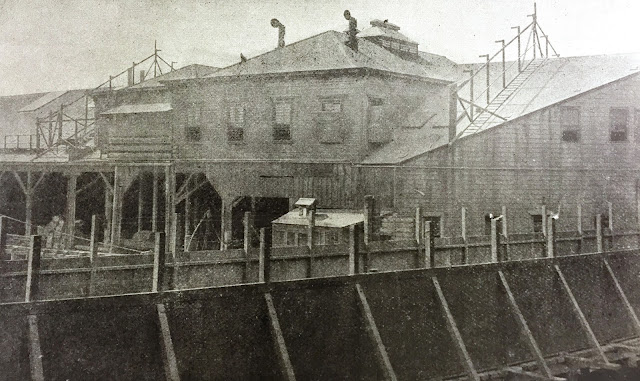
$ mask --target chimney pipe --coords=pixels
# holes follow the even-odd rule
[[[275,18],[271,19],[271,26],[279,29],[278,40],[278,48],[281,48],[285,46],[285,42],[284,38],[285,34],[285,26],[280,22],[276,19]]]
[[[347,44],[351,49],[357,52],[358,50],[358,41],[356,35],[358,33],[357,28],[357,20],[353,17],[351,15],[349,10],[345,10],[344,15],[345,19],[349,21],[349,27],[347,33],[349,37]]]

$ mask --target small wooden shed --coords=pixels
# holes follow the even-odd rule
[[[277,247],[283,247],[304,246],[308,244],[308,235],[310,223],[313,227],[313,245],[328,245],[349,244],[349,227],[355,225],[363,226],[364,214],[360,211],[332,209],[316,209],[316,200],[312,198],[301,198],[295,204],[295,208],[284,215],[272,221],[272,246]]]

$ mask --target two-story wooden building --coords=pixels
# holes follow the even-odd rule
[[[423,52],[393,24],[375,20],[360,32],[326,32],[273,50],[220,69],[195,64],[123,89],[103,88],[93,93],[96,117],[95,150],[83,157],[43,164],[44,156],[27,164],[35,172],[63,168],[83,176],[83,186],[100,177],[104,199],[98,203],[107,220],[106,237],[116,241],[138,230],[165,230],[204,242],[196,247],[229,246],[239,230],[241,212],[254,209],[258,226],[267,226],[272,219],[286,213],[295,199],[313,196],[321,208],[361,209],[364,195],[375,195],[380,210],[412,217],[419,206],[440,235],[484,235],[489,215],[506,214],[504,226],[510,232],[540,231],[549,212],[560,215],[559,230],[592,229],[594,214],[608,215],[606,225],[619,231],[638,227],[638,124],[640,59],[633,55],[554,58],[539,43],[523,50],[513,62],[490,59],[487,65],[458,65],[441,56]],[[516,35],[518,40],[537,28],[535,22]],[[3,162],[5,170],[20,170],[17,165]],[[69,217],[75,214],[75,206],[66,208]]]

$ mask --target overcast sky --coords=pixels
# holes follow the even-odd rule
[[[479,62],[478,55],[496,51],[498,45],[493,41],[514,36],[511,26],[526,25],[533,10],[533,0],[410,0],[406,1],[322,0],[249,1],[161,0],[0,0],[0,95],[94,87],[152,52],[155,39],[166,61],[177,61],[177,67],[197,63],[223,67],[238,62],[240,52],[249,57],[271,50],[277,43],[277,31],[268,24],[271,18],[278,18],[286,27],[286,42],[290,43],[330,29],[343,31],[348,24],[341,14],[347,8],[358,20],[360,30],[366,27],[373,18],[386,19],[400,26],[402,32],[420,44],[420,49],[447,56],[458,62]],[[640,52],[640,0],[538,0],[538,21],[560,54],[564,56]]]

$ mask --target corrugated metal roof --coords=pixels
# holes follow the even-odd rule
[[[448,82],[455,80],[450,74],[450,68],[440,68],[437,64],[425,65],[420,62],[403,59],[380,46],[365,39],[359,39],[359,47],[357,52],[345,45],[348,39],[346,34],[334,31],[328,31],[252,58],[245,62],[236,64],[222,69],[208,76],[210,78],[250,75],[291,73],[298,72],[335,70],[342,69],[366,68]]]
[[[35,111],[51,102],[68,92],[66,91],[58,91],[52,92],[47,93],[41,97],[27,105],[21,108],[18,112],[28,112]]]
[[[150,113],[167,112],[172,110],[171,104],[167,103],[156,103],[154,104],[128,104],[119,106],[106,111],[100,114],[103,115],[125,114],[144,113]]]
[[[364,217],[363,213],[345,211],[327,210],[317,210],[315,217],[315,226],[321,227],[338,228],[342,228],[364,222]],[[308,218],[305,216],[301,216],[298,210],[293,210],[271,222],[275,224],[296,225],[308,225]]]
[[[482,131],[498,126],[513,120],[628,76],[640,73],[640,54],[622,54],[618,55],[608,55],[556,58],[547,59],[504,103],[495,113],[505,118],[507,122],[495,117],[490,118],[483,129],[462,137],[469,138]],[[415,131],[401,131],[394,141],[368,155],[361,164],[392,164],[402,162],[442,146],[448,144],[448,130],[442,128],[438,134],[433,128],[429,131],[423,128]],[[462,131],[465,125],[458,125],[458,131]],[[480,64],[470,66],[480,67]]]

